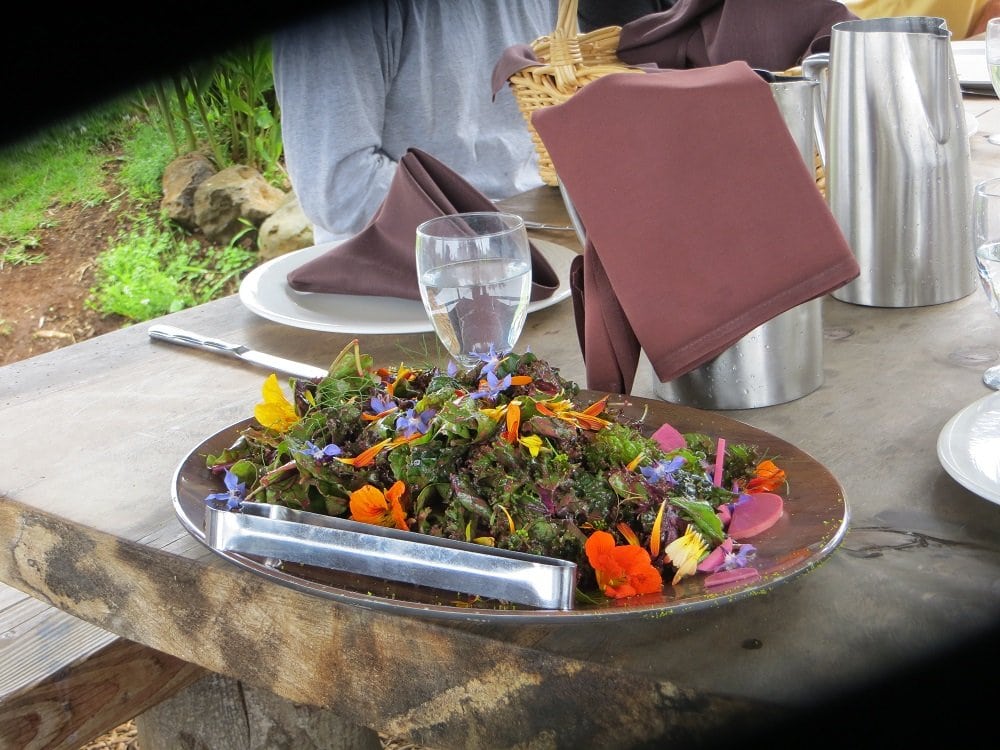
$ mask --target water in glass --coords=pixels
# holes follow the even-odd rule
[[[977,270],[986,296],[994,313],[1000,318],[1000,178],[991,178],[976,185],[973,200],[973,221],[975,240],[975,257]],[[1000,365],[994,365],[986,370],[983,376],[983,383],[995,390],[1000,390]]]
[[[987,25],[985,46],[987,62],[991,81],[996,94],[1000,97],[1000,18],[992,18]],[[988,140],[991,144],[1000,145],[1000,132],[989,135]]]
[[[423,224],[417,230],[417,262],[419,283],[424,306],[439,338],[459,365],[469,368],[479,361],[477,354],[511,351],[520,335],[526,318],[531,288],[530,246],[521,219],[511,214],[459,214]]]

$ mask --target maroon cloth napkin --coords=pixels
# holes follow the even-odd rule
[[[753,67],[773,71],[781,71],[800,64],[805,55],[829,50],[831,28],[834,23],[858,18],[837,0],[793,0],[789,2],[770,0],[680,0],[670,9],[641,17],[622,26],[617,54],[622,61],[630,64],[653,63],[662,68],[682,69],[714,65],[741,60]]]
[[[588,84],[565,103],[535,111],[533,122],[588,234],[584,254],[574,262],[571,286],[589,388],[618,393],[631,391],[640,353],[644,349],[660,381],[668,382],[715,357],[753,329],[790,308],[838,288],[859,275],[859,267],[784,122],[767,83],[743,61],[690,70],[662,70],[644,75],[612,74]]]
[[[396,297],[410,299],[421,299],[417,278],[415,251],[416,227],[424,221],[444,215],[468,212],[497,211],[496,205],[454,171],[432,156],[416,148],[410,148],[401,158],[385,199],[368,224],[358,234],[289,272],[286,278],[290,287],[296,291]],[[558,276],[540,251],[532,244],[532,301],[552,296],[559,283]]]

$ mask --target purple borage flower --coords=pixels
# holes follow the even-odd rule
[[[471,352],[470,355],[484,362],[480,375],[486,375],[495,372],[496,368],[505,357],[506,353],[502,351],[498,353],[495,349],[491,342],[488,353]]]
[[[342,450],[337,444],[330,443],[321,448],[310,441],[306,441],[304,449],[297,449],[297,452],[310,456],[319,464],[328,463],[332,458],[341,454]]]
[[[213,493],[208,495],[205,499],[206,504],[212,504],[217,501],[220,502],[225,501],[227,510],[234,510],[239,508],[244,498],[245,490],[245,482],[240,482],[238,476],[237,477],[228,467],[225,471],[224,482],[228,492]]]
[[[674,482],[673,474],[686,462],[683,456],[676,456],[670,460],[662,459],[650,467],[641,467],[640,471],[646,480],[652,484],[665,481],[672,485]]]
[[[410,408],[396,419],[396,429],[402,432],[404,437],[409,438],[419,434],[425,434],[428,430],[430,421],[436,413],[435,410],[430,409],[424,410],[421,414],[417,415],[414,409]]]
[[[512,377],[509,373],[502,380],[498,379],[494,373],[491,371],[486,374],[486,385],[475,392],[468,394],[468,398],[472,399],[483,398],[495,399],[501,393],[511,386]]]
[[[391,397],[384,400],[377,396],[375,396],[370,399],[370,406],[376,415],[390,410],[397,406],[396,402]]]

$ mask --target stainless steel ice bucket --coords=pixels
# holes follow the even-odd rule
[[[759,326],[712,360],[670,382],[660,382],[653,387],[656,395],[665,401],[709,409],[742,409],[769,406],[801,398],[819,388],[823,384],[822,315],[822,299],[816,299],[793,308]],[[818,82],[802,78],[772,76],[771,90],[779,109],[804,161],[810,170],[814,169],[816,150],[814,122]],[[565,205],[582,245],[586,244],[585,228],[565,188],[559,183]]]
[[[798,399],[819,388],[823,382],[823,348],[822,297],[795,307],[757,327],[724,352],[707,363],[672,381],[654,384],[654,391],[657,397],[670,402],[707,409],[745,409],[769,406]]]
[[[867,306],[904,307],[935,305],[970,295],[976,286],[970,222],[970,152],[961,93],[950,46],[950,34],[941,18],[917,16],[842,22],[832,26],[830,52],[807,57],[802,66],[806,76],[820,82],[820,152],[824,160],[828,203],[861,267],[860,277],[832,293],[838,300]]]
[[[819,388],[823,382],[823,354],[822,299],[816,299],[793,308],[759,326],[714,359],[670,382],[661,382],[654,386],[655,395],[666,401],[707,409],[743,409],[769,406],[801,398]],[[805,163],[813,170],[815,162],[814,113],[818,83],[810,80],[777,77],[771,84],[772,94]]]

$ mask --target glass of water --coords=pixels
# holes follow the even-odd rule
[[[985,45],[987,66],[995,94],[1000,97],[1000,17],[990,19],[987,25]],[[1000,145],[1000,133],[995,133],[988,136],[988,141],[994,145]]]
[[[993,178],[976,184],[973,199],[973,219],[976,265],[983,289],[995,314],[1000,318],[1000,178]],[[1000,365],[995,365],[984,371],[983,382],[993,390],[1000,390]]]
[[[416,266],[422,301],[437,335],[459,366],[469,370],[481,361],[479,354],[506,353],[512,350],[523,328],[529,303],[532,277],[530,248],[523,220],[519,216],[500,212],[476,212],[447,215],[424,222],[416,229]]]

